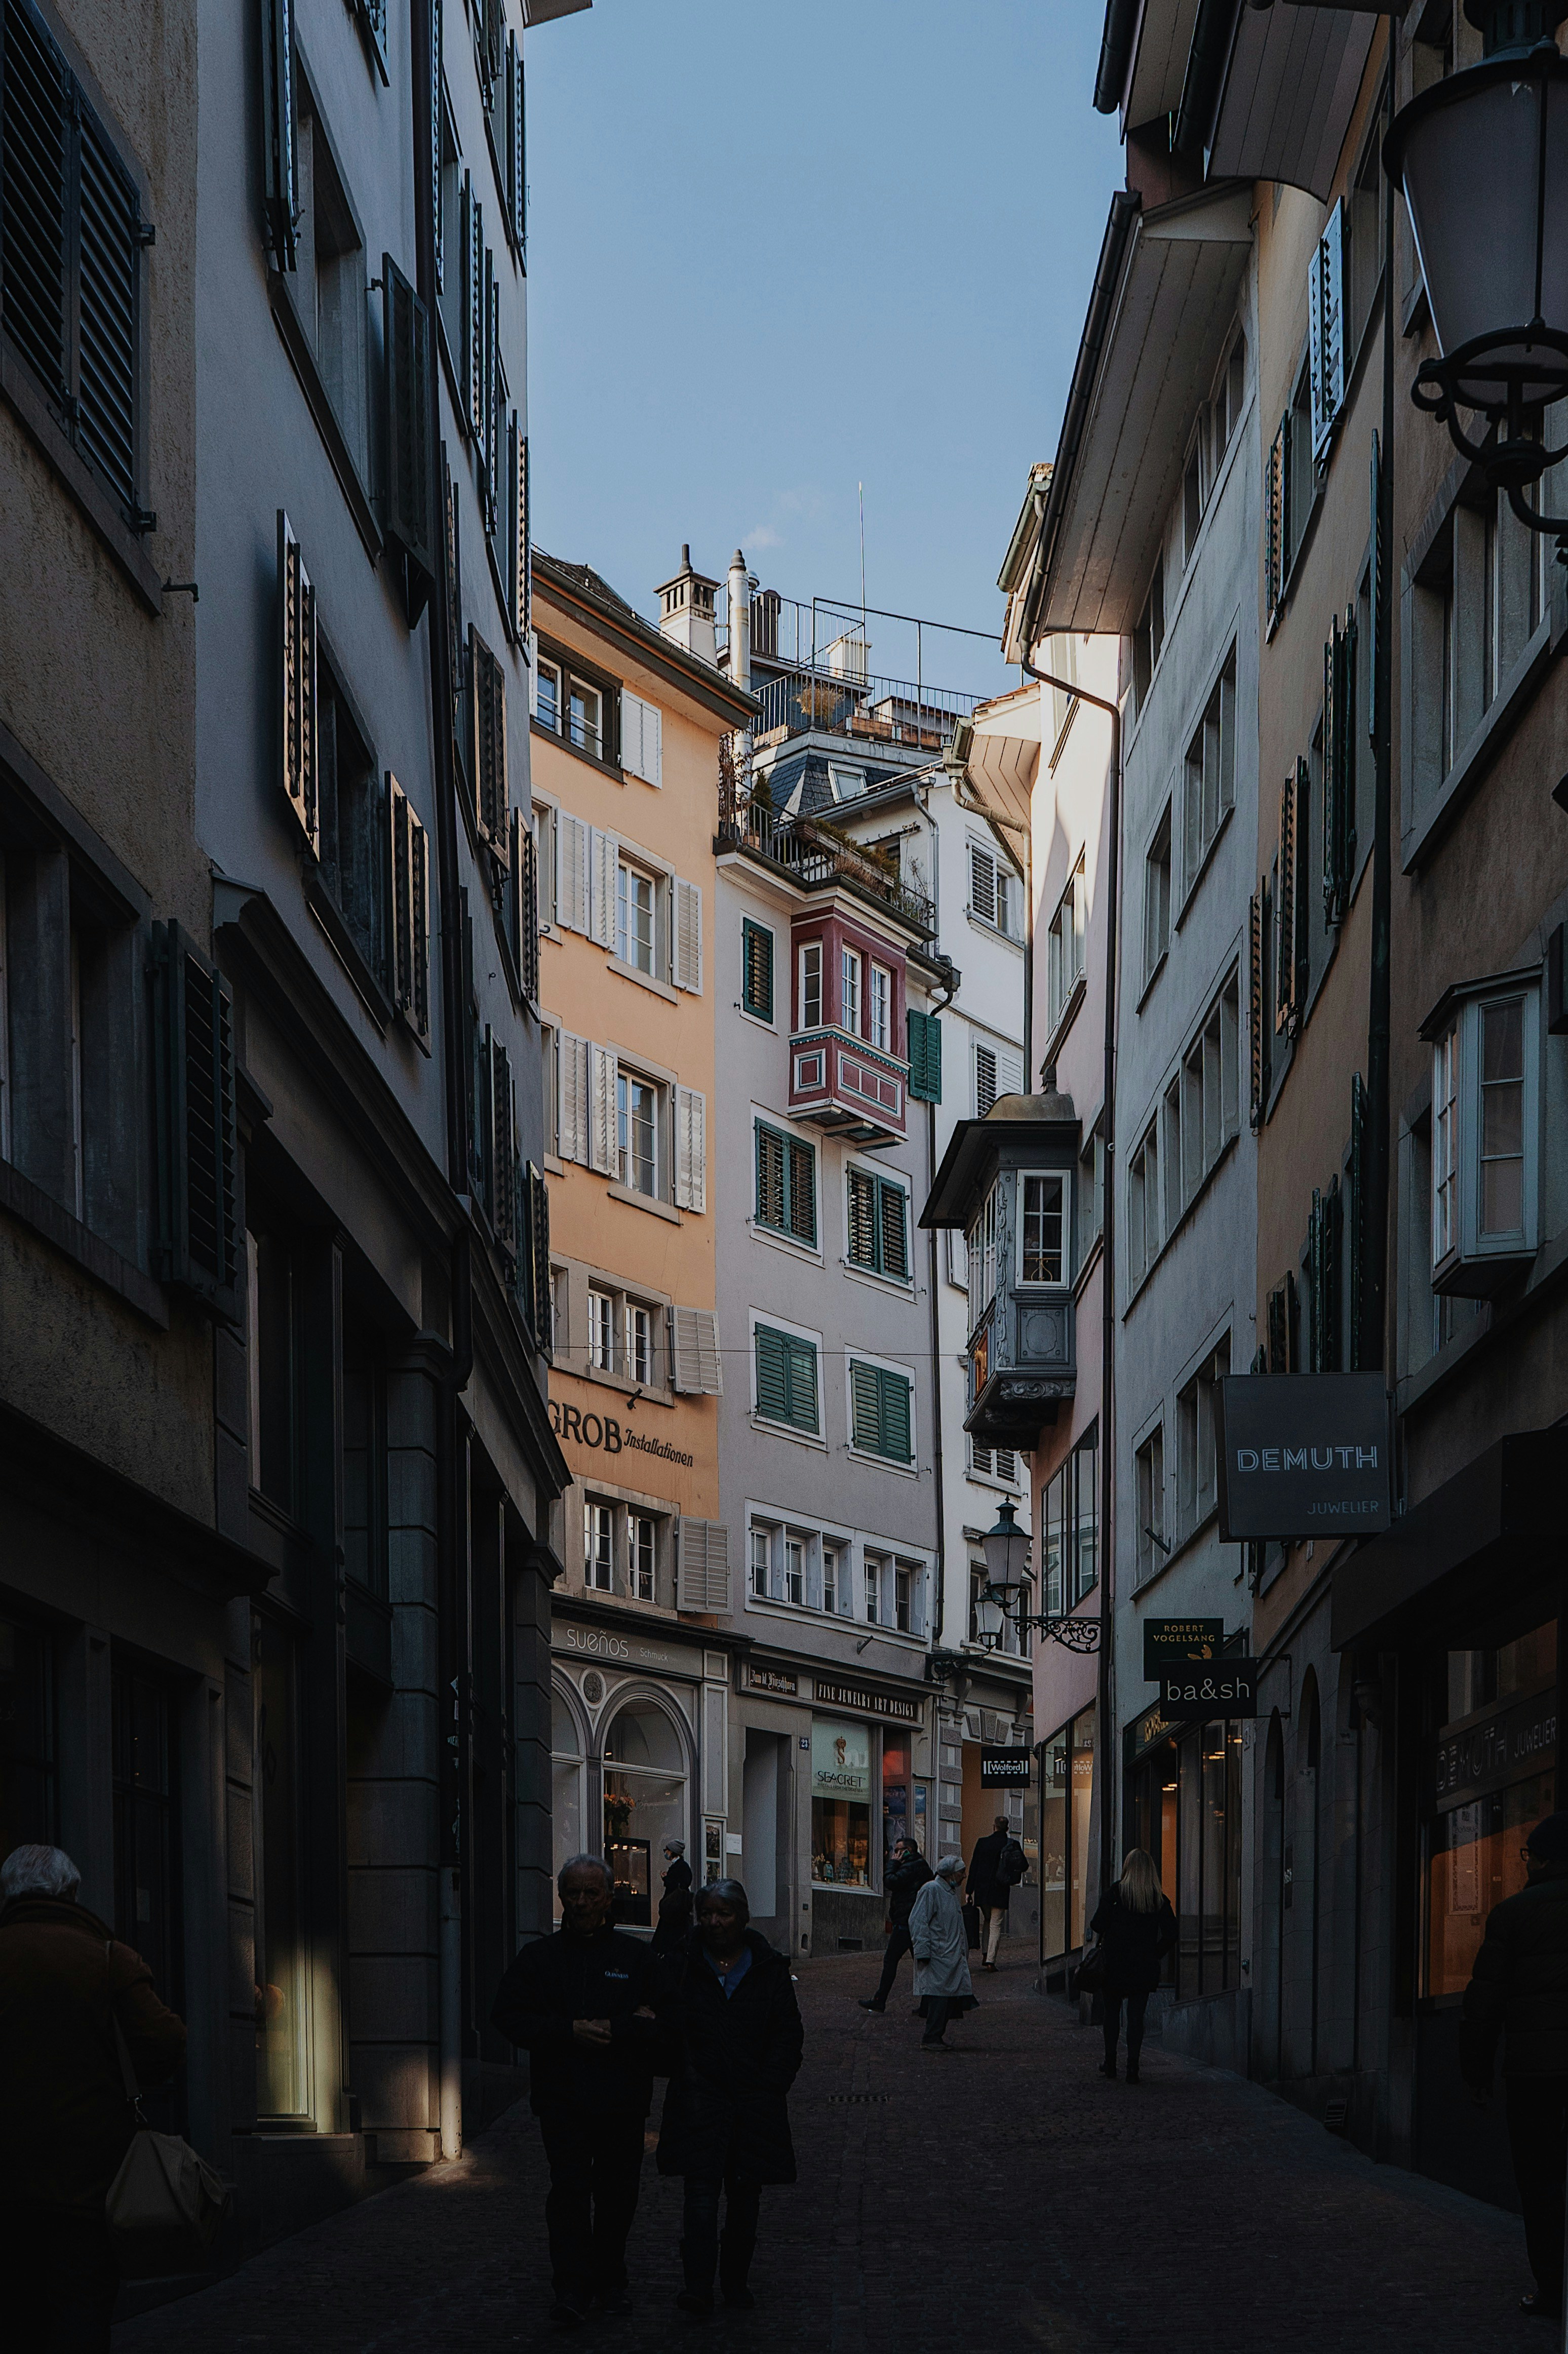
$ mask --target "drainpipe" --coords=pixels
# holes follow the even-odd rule
[[[455,779],[452,754],[454,689],[450,659],[450,583],[446,577],[444,516],[438,516],[436,541],[440,551],[426,619],[431,695],[448,1175],[459,1208],[450,1257],[451,1363],[446,1373],[438,1427],[439,1648],[441,1698],[438,1787],[441,1794],[440,1843],[439,2041],[440,2136],[443,2159],[461,2155],[463,1917],[462,1882],[467,1731],[461,1627],[468,1583],[459,1573],[468,1547],[466,1449],[461,1396],[472,1371],[471,1230],[469,1219],[464,1014]],[[436,333],[433,159],[429,133],[432,99],[432,0],[413,0],[411,12],[413,144],[416,172],[416,284]],[[440,370],[429,370],[429,446],[433,457],[440,449]]]
[[[946,1564],[941,1383],[943,1362],[939,1329],[940,1273],[938,1229],[931,1228],[928,1242],[929,1318],[933,1370],[933,1457],[938,1508],[937,1522],[936,1620],[932,1637],[933,1647],[940,1648],[945,1621]],[[933,898],[940,924],[938,824],[927,801],[922,805],[932,834],[931,872]],[[938,1166],[937,1105],[927,1103],[929,1184]],[[948,972],[936,1010],[938,1013],[951,1004],[960,980],[949,958],[943,959]]]
[[[1020,663],[1030,677],[1107,714],[1111,727],[1108,842],[1106,888],[1106,967],[1102,1122],[1105,1167],[1102,1230],[1102,1364],[1099,1443],[1101,1553],[1097,1701],[1097,1738],[1103,1774],[1099,1844],[1100,1893],[1111,1885],[1116,1843],[1110,1796],[1114,1768],[1114,1617],[1113,1614],[1115,1460],[1113,1439],[1115,1316],[1115,1113],[1122,731],[1120,705],[1035,668],[1022,656]]]

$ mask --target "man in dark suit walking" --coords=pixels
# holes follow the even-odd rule
[[[878,2013],[885,2013],[901,1957],[911,1951],[909,1922],[911,1909],[918,1892],[934,1876],[913,1839],[906,1837],[899,1841],[896,1860],[886,1872],[885,1883],[889,1932],[879,1985],[874,1996],[861,1999],[861,2007]]]

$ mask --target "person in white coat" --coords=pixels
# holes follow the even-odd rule
[[[935,1877],[921,1889],[910,1912],[909,1931],[915,1961],[915,1990],[926,2026],[921,2049],[946,2051],[945,2031],[949,2019],[976,2006],[968,1959],[968,1942],[958,1890],[966,1872],[961,1855],[947,1854],[938,1861]]]

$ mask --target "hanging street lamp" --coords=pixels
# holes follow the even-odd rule
[[[1465,0],[1465,15],[1483,33],[1484,60],[1432,86],[1398,112],[1384,143],[1389,178],[1404,191],[1439,354],[1423,364],[1411,388],[1414,404],[1446,425],[1455,447],[1506,494],[1515,515],[1531,530],[1558,535],[1560,558],[1568,559],[1568,520],[1542,514],[1523,495],[1568,450],[1550,447],[1544,439],[1544,411],[1568,397],[1568,62],[1558,53],[1552,34],[1568,12],[1568,0]]]
[[[1102,1620],[1097,1617],[1054,1614],[1031,1615],[1023,1609],[1029,1539],[1016,1522],[1014,1505],[1010,1498],[1001,1503],[997,1522],[981,1540],[988,1580],[976,1597],[977,1626],[982,1641],[991,1648],[1001,1638],[1004,1617],[1022,1635],[1032,1628],[1068,1649],[1086,1654],[1099,1650]]]

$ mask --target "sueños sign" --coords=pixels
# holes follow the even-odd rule
[[[1226,1376],[1220,1384],[1217,1441],[1220,1533],[1224,1541],[1298,1540],[1374,1533],[1389,1527],[1391,1517],[1391,1409],[1382,1373]]]

